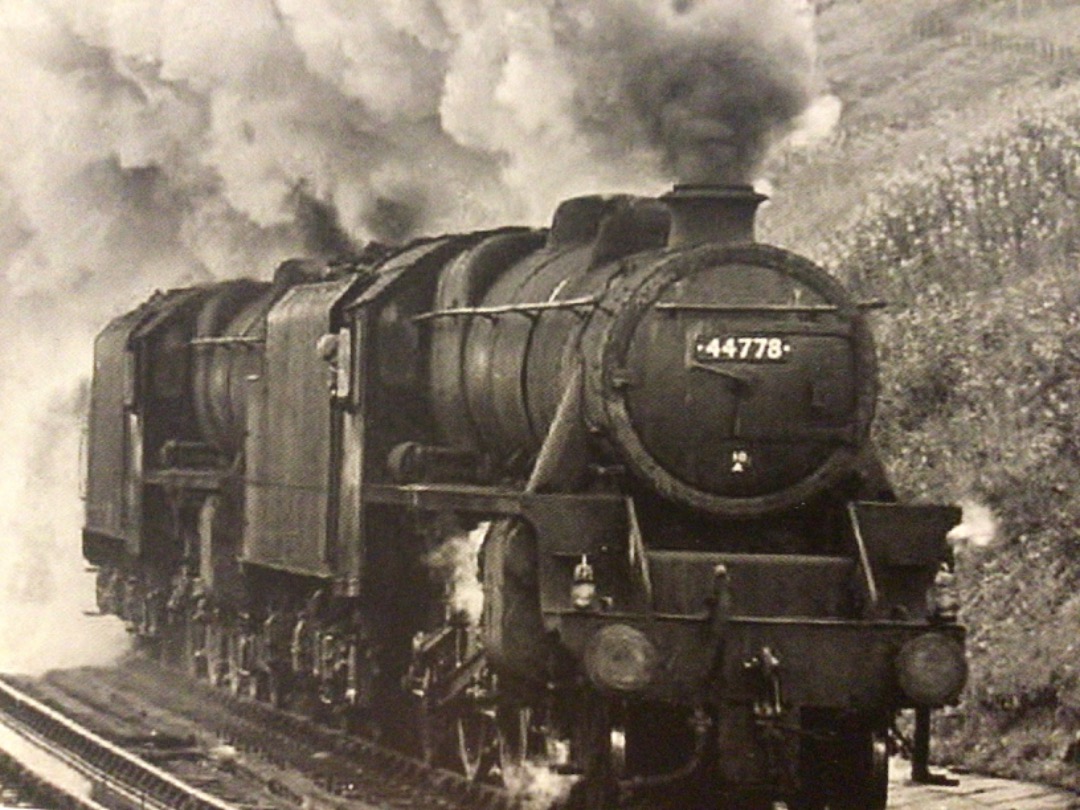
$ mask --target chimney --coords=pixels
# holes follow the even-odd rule
[[[767,197],[756,192],[750,186],[700,185],[675,185],[673,190],[659,198],[670,208],[672,224],[667,244],[671,247],[681,247],[705,242],[742,243],[754,241],[754,220],[756,209]]]

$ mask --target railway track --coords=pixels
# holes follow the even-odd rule
[[[82,789],[38,794],[32,806],[48,810],[91,810],[123,806],[245,810],[276,810],[302,807],[317,810],[431,810],[541,808],[544,802],[537,796],[514,796],[423,765],[410,757],[317,725],[310,721],[185,679],[148,661],[137,659],[118,669],[59,672],[39,680],[0,680],[1,731],[13,722],[31,730],[47,746],[82,760]],[[894,762],[890,807],[901,810],[1063,810],[1080,807],[1079,797],[1049,788],[975,776],[963,776],[958,786],[910,785],[905,764]],[[117,799],[125,790],[145,803],[132,806]],[[146,798],[156,792],[162,797],[154,805]],[[96,803],[103,794],[110,798],[108,806]],[[37,782],[55,781],[54,774]],[[0,738],[0,751],[9,746]]]
[[[7,753],[10,743],[5,741],[7,737],[0,730],[0,806],[6,810],[10,808],[33,808],[37,810],[88,810],[88,805],[79,798],[68,793],[53,784],[22,761],[21,757]]]
[[[202,764],[204,782],[215,752],[228,751],[224,765],[232,778],[245,777],[249,785],[243,806],[340,810],[382,810],[386,808],[409,808],[413,810],[513,810],[523,805],[519,798],[486,785],[472,783],[459,775],[426,766],[418,760],[372,742],[321,726],[309,719],[235,696],[200,682],[193,682],[143,659],[135,658],[116,670],[84,670],[53,673],[41,680],[20,679],[15,684],[39,703],[56,707],[56,712],[74,716],[117,744],[144,749],[144,755],[172,770],[183,764],[190,773],[193,760]],[[181,756],[176,755],[177,742],[185,740]]]
[[[49,806],[64,810],[99,810],[110,807],[171,810],[238,810],[232,806],[117,746],[37,700],[8,681],[0,681],[0,741],[13,771],[23,776],[31,793],[42,795]]]
[[[455,810],[460,807],[481,810],[517,810],[519,803],[506,793],[489,786],[474,783],[457,774],[426,766],[423,762],[388,747],[320,725],[307,717],[277,710],[265,704],[234,696],[200,682],[193,684],[190,701],[173,688],[173,671],[159,672],[156,667],[146,666],[122,672],[130,687],[161,701],[171,701],[177,710],[206,724],[221,738],[246,753],[268,761],[282,772],[301,772],[325,792],[338,798],[363,799],[366,806],[415,808],[419,810]]]

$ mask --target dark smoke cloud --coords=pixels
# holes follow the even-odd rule
[[[368,0],[219,0],[197,4],[168,0],[2,0],[5,119],[0,122],[0,143],[19,157],[0,167],[0,179],[17,201],[49,264],[67,265],[64,213],[77,197],[110,192],[116,218],[125,217],[122,178],[104,177],[109,188],[98,190],[84,170],[96,162],[127,173],[143,215],[137,233],[156,223],[135,259],[154,249],[175,266],[232,276],[239,255],[260,263],[313,243],[294,191],[335,211],[336,229],[326,232],[333,249],[385,231],[387,205],[395,210],[393,231],[437,231],[547,218],[559,197],[599,189],[654,191],[673,179],[749,179],[769,142],[787,129],[808,103],[815,85],[812,13],[807,0],[517,0]],[[157,196],[146,196],[139,171],[153,173]],[[111,252],[107,238],[95,247]],[[109,201],[93,199],[92,211]]]
[[[608,143],[631,151],[644,143],[658,155],[662,172],[686,182],[749,182],[773,139],[785,133],[810,102],[816,84],[811,9],[801,2],[724,3],[676,2],[667,10],[663,5],[614,2],[592,25],[573,28],[576,71],[588,77],[576,95],[578,117],[601,153]]]
[[[786,132],[809,103],[816,85],[812,7],[802,0],[716,0],[712,2],[647,2],[643,0],[567,1],[523,4],[515,14],[482,21],[461,37],[459,50],[469,61],[464,66],[451,62],[442,109],[445,126],[460,140],[486,150],[502,150],[508,159],[503,177],[515,187],[563,192],[611,188],[652,190],[670,180],[744,182],[751,179],[769,143]],[[546,201],[557,194],[541,194]]]
[[[297,228],[303,239],[303,255],[308,256],[320,256],[330,258],[356,253],[358,246],[343,228],[332,200],[324,201],[313,196],[303,181],[295,187],[293,197]]]

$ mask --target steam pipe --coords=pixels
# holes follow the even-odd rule
[[[697,185],[675,185],[673,190],[660,198],[671,211],[672,222],[668,243],[668,247],[680,247],[706,242],[716,242],[732,244],[754,242],[754,220],[757,206],[768,197],[756,192],[749,186]]]

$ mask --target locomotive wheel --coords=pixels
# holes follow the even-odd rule
[[[528,709],[501,709],[497,709],[494,719],[495,727],[495,739],[493,772],[504,786],[508,787],[519,779],[529,752],[529,725],[531,713]]]
[[[528,789],[530,783],[536,776],[535,769],[529,765],[542,769],[556,758],[556,738],[549,739],[546,732],[537,721],[535,712],[530,706],[504,705],[497,709],[495,718],[497,727],[497,758],[496,767],[501,774],[501,781],[504,787],[516,792]]]
[[[416,711],[419,716],[417,722],[417,729],[423,763],[429,766],[436,766],[440,764],[440,753],[442,749],[441,738],[443,734],[440,730],[437,723],[427,714],[424,708],[420,708]]]
[[[496,727],[499,764],[505,774],[523,766],[527,759],[536,752],[532,723],[532,711],[529,707],[515,708],[499,708],[496,713]]]
[[[450,764],[445,754],[447,746],[448,729],[444,718],[437,713],[428,694],[433,674],[429,668],[423,672],[418,685],[419,697],[415,705],[415,726],[423,761],[428,766],[441,766]]]
[[[500,734],[493,712],[482,710],[465,711],[457,717],[455,723],[455,734],[458,764],[461,771],[470,781],[487,782],[500,779],[502,774]]]
[[[856,789],[835,798],[832,804],[832,810],[854,810],[859,807],[868,810],[885,810],[887,804],[888,782],[888,752],[887,735],[883,733],[867,733],[861,739],[854,741],[845,748],[843,758],[846,762],[847,770]]]
[[[183,621],[182,630],[183,636],[182,641],[181,662],[184,672],[194,679],[206,679],[208,675],[206,656],[206,631],[204,623],[189,619]]]
[[[230,694],[234,696],[243,696],[247,694],[248,688],[248,677],[239,665],[236,653],[236,647],[234,637],[229,644],[229,651],[226,660],[226,672],[224,680]]]
[[[230,671],[229,660],[229,630],[224,626],[216,622],[207,625],[206,632],[205,657],[208,681],[213,685],[220,687],[228,685]]]
[[[161,654],[162,662],[168,667],[174,669],[184,668],[185,674],[190,674],[188,667],[189,644],[187,636],[188,630],[185,622],[179,621],[172,621],[165,625],[161,632]]]
[[[237,696],[247,696],[249,679],[248,674],[242,668],[239,661],[236,635],[230,633],[228,641],[228,648],[225,660],[225,670],[224,682],[230,694]]]
[[[263,690],[260,688],[260,677],[258,673],[252,672],[238,672],[233,676],[234,692],[240,696],[255,700],[259,700]]]
[[[288,673],[282,667],[271,665],[265,673],[261,698],[275,708],[284,708],[287,694]]]
[[[232,694],[251,699],[258,699],[260,690],[259,685],[259,671],[250,664],[250,654],[246,646],[251,642],[238,632],[230,633],[228,663],[228,685]]]

